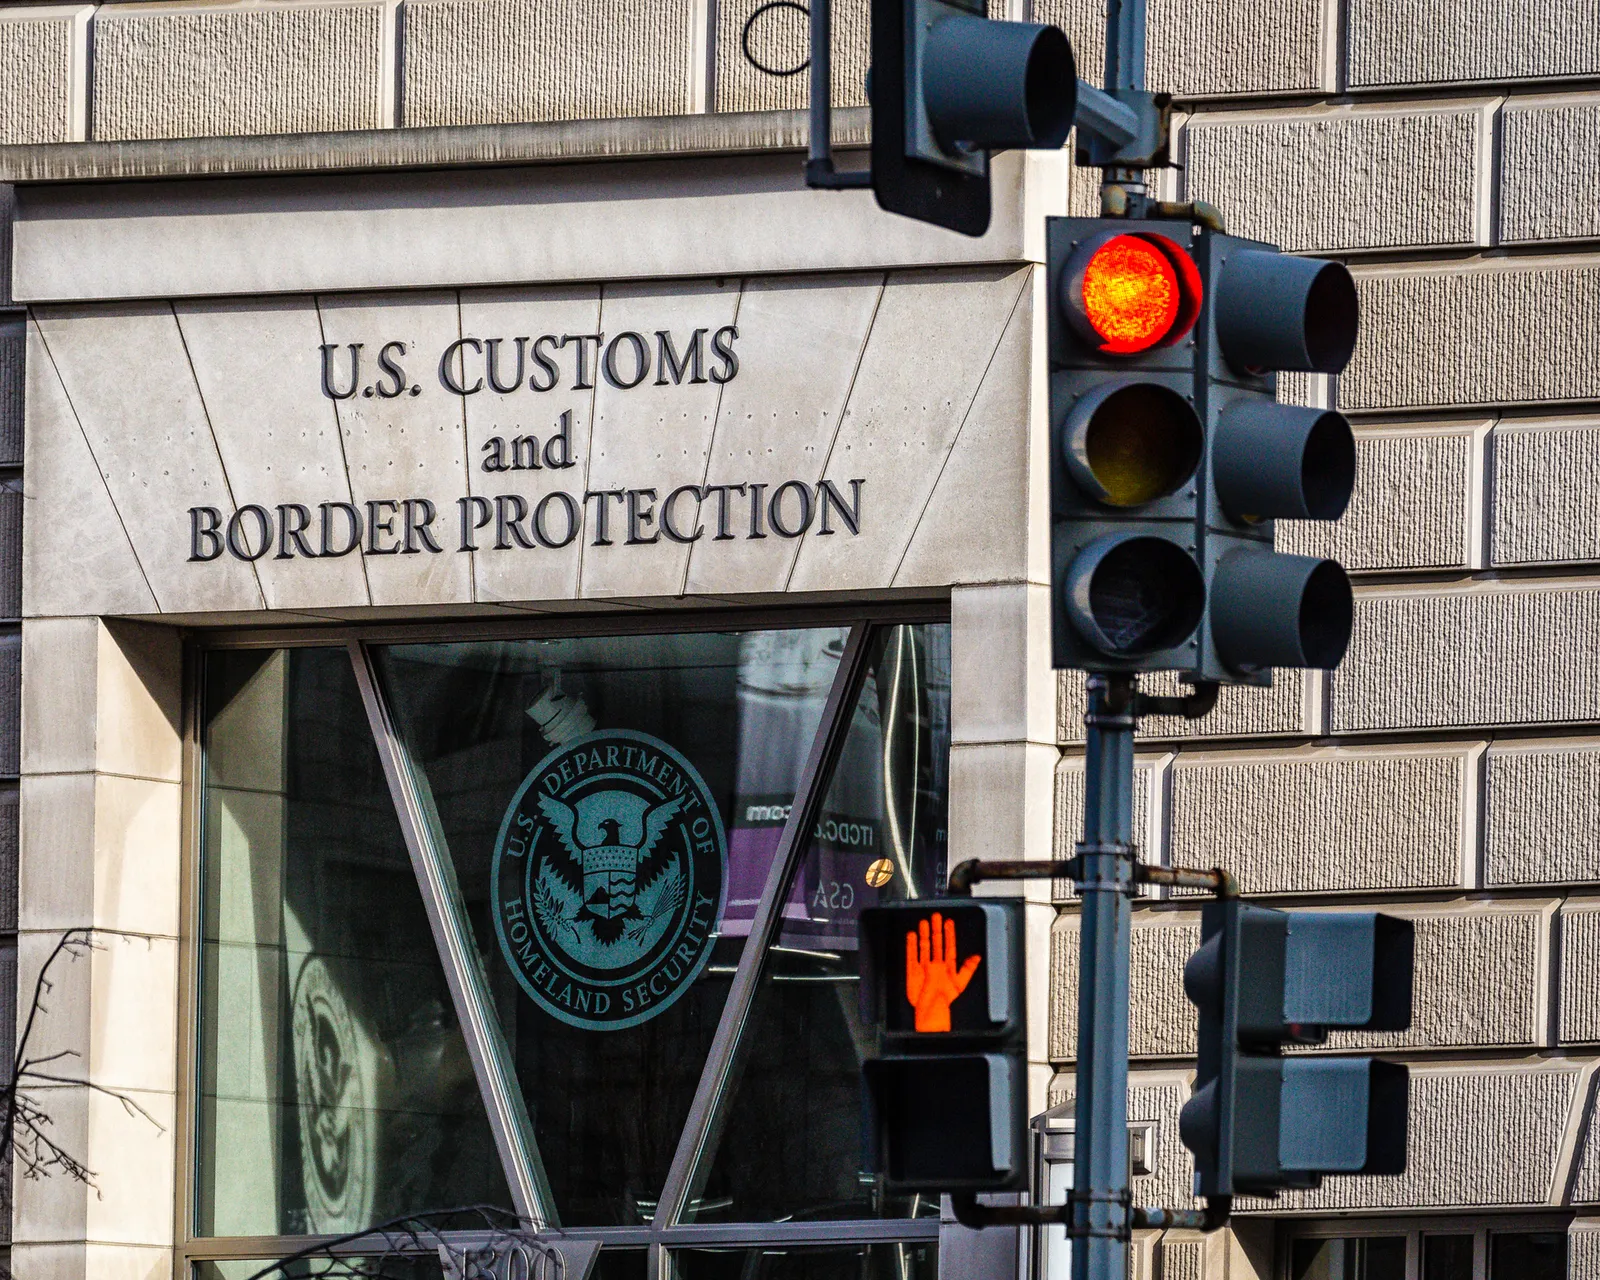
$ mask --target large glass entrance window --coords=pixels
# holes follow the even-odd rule
[[[860,1016],[856,918],[872,902],[937,894],[945,882],[950,640],[945,623],[845,621],[640,633],[370,641],[358,632],[313,647],[230,647],[201,654],[198,1002],[190,1257],[219,1274],[262,1252],[251,1240],[362,1232],[397,1216],[478,1204],[508,1209],[533,1226],[603,1237],[602,1273],[644,1265],[694,1271],[930,1274],[938,1206],[885,1197],[861,1145],[859,1065],[871,1048]]]

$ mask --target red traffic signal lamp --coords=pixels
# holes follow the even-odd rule
[[[876,1164],[891,1192],[1015,1191],[1027,1186],[1027,1076],[1021,902],[958,899],[897,902],[862,911],[862,1021],[877,1036],[877,1051],[863,1063],[866,1106]]]
[[[1048,227],[1054,665],[1112,672],[1175,670],[1196,681],[1266,684],[1273,667],[1336,667],[1348,645],[1353,607],[1347,576],[1334,561],[1276,554],[1272,545],[1275,518],[1336,519],[1343,514],[1356,478],[1354,440],[1348,422],[1338,412],[1279,405],[1275,399],[1276,370],[1339,372],[1353,351],[1359,321],[1354,285],[1342,264],[1292,256],[1188,224],[1124,219],[1051,219]]]

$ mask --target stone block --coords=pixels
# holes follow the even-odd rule
[[[1051,849],[1052,773],[1058,756],[1055,748],[1045,743],[957,744],[950,752],[949,862],[952,866],[968,858],[1019,859],[1048,857]]]
[[[1320,0],[1149,0],[1148,81],[1184,99],[1303,92],[1333,88],[1327,8]],[[1103,83],[1105,9],[1101,0],[1032,0],[1032,20],[1059,25],[1072,40],[1080,75],[1097,85]]]
[[[0,777],[16,775],[20,773],[22,636],[19,626],[0,630]]]
[[[1600,309],[1600,267],[1499,259],[1495,263],[1440,270],[1377,268],[1356,273],[1362,315],[1361,336],[1351,363],[1339,380],[1339,407],[1348,411],[1540,403],[1600,399],[1600,325],[1550,323],[1550,317],[1591,315]],[[1461,359],[1462,350],[1475,353],[1472,359]]]
[[[764,73],[747,58],[740,43],[748,22],[750,51],[764,66],[776,69],[800,67],[808,60],[810,19],[800,7],[769,7],[752,23],[751,18],[766,0],[724,0],[716,6],[715,81],[714,103],[716,111],[799,110],[809,103],[809,76],[807,72],[779,77]],[[831,47],[832,100],[835,106],[866,106],[866,74],[870,59],[870,8],[868,0],[838,0],[830,6],[832,36]]]
[[[1239,878],[1244,893],[1319,893],[1454,887],[1463,883],[1464,864],[1475,847],[1473,785],[1475,771],[1469,748],[1455,748],[1405,754],[1374,750],[1315,749],[1291,754],[1182,752],[1172,767],[1169,855],[1172,865],[1226,868]]]
[[[1491,135],[1487,107],[1399,111],[1339,108],[1289,114],[1198,116],[1184,128],[1186,198],[1205,199],[1227,210],[1233,234],[1277,243],[1288,249],[1328,251],[1402,247],[1461,246],[1487,242],[1488,194],[1479,175],[1486,172]],[[1430,193],[1426,201],[1411,198],[1419,186]]]
[[[406,0],[402,15],[402,110],[405,126],[457,125],[683,114],[693,109],[695,6],[688,0],[417,0]]]
[[[270,3],[258,8],[177,8],[119,13],[116,6],[100,8],[94,26],[92,136],[98,140],[196,137],[322,132],[380,128],[392,123],[383,3],[297,4]]]
[[[1577,900],[1564,905],[1560,915],[1559,1039],[1562,1044],[1600,1042],[1600,903]]]
[[[19,793],[16,786],[0,787],[0,933],[14,931],[17,927],[18,903],[18,856],[19,834],[18,827]],[[0,1028],[11,1025],[0,1018]]]
[[[1494,743],[1486,757],[1484,820],[1484,884],[1489,887],[1600,882],[1600,743],[1559,741],[1533,744]]]
[[[1157,1248],[1160,1280],[1205,1280],[1205,1243],[1195,1240],[1162,1239]]]
[[[0,66],[7,68],[0,80],[0,145],[59,143],[82,139],[82,110],[79,104],[88,6],[44,6],[0,8]]]
[[[1434,0],[1351,0],[1348,12],[1347,74],[1350,86],[1359,88],[1593,76],[1600,72],[1600,29],[1589,6],[1549,0],[1520,4],[1499,0],[1459,0],[1445,7]]]
[[[1352,641],[1342,665],[1330,678],[1330,724],[1335,733],[1405,728],[1587,722],[1600,719],[1600,666],[1586,658],[1600,648],[1600,589],[1514,585],[1434,592],[1416,591],[1375,592],[1357,595]]]
[[[1492,433],[1493,491],[1490,554],[1495,565],[1600,561],[1600,421],[1532,421],[1506,420],[1497,425]]]
[[[1329,1038],[1328,1048],[1419,1049],[1535,1047],[1545,1041],[1548,934],[1545,909],[1497,908],[1484,910],[1426,911],[1384,909],[1412,919],[1415,931],[1413,1018],[1407,1032],[1335,1032]]]
[[[1349,507],[1340,521],[1284,521],[1277,525],[1276,547],[1285,552],[1334,558],[1352,572],[1471,567],[1473,550],[1474,430],[1451,427],[1434,430],[1378,430],[1357,432],[1357,484]]]
[[[1166,756],[1136,757],[1133,802],[1133,840],[1143,861],[1159,864],[1164,861],[1165,837],[1164,829]],[[1053,818],[1053,856],[1060,861],[1072,857],[1076,843],[1083,838],[1084,806],[1084,759],[1080,756],[1062,756],[1055,767]],[[1076,895],[1071,880],[1054,881],[1053,894],[1055,901],[1069,901]]]
[[[1140,739],[1191,739],[1225,737],[1297,736],[1316,732],[1321,716],[1311,682],[1304,671],[1281,669],[1274,672],[1272,687],[1226,686],[1221,689],[1215,710],[1195,722],[1169,716],[1155,716],[1141,719],[1137,732]],[[1084,739],[1083,717],[1086,710],[1085,678],[1082,672],[1068,671],[1059,675],[1057,703],[1058,742],[1081,743]],[[1145,692],[1172,696],[1190,690],[1171,673],[1158,673],[1141,682]]]
[[[1135,1204],[1187,1207],[1195,1203],[1192,1195],[1193,1161],[1187,1149],[1182,1146],[1178,1130],[1178,1115],[1190,1094],[1192,1076],[1186,1071],[1150,1071],[1130,1073],[1128,1088],[1128,1121],[1154,1124],[1154,1141],[1150,1148],[1151,1173],[1133,1177],[1133,1195]],[[1072,1101],[1075,1096],[1075,1077],[1071,1072],[1055,1075],[1047,1092],[1051,1107]]]
[[[1401,1177],[1330,1177],[1319,1191],[1286,1193],[1270,1206],[1277,1211],[1450,1208],[1538,1206],[1548,1203],[1571,1108],[1575,1100],[1581,1069],[1559,1062],[1479,1068],[1412,1066],[1408,1126],[1408,1169]]]
[[[1054,741],[1053,695],[1057,675],[1049,668],[1050,590],[1042,584],[1014,583],[955,589],[951,594],[951,736],[953,742]]]
[[[1130,934],[1130,1013],[1129,1054],[1134,1057],[1181,1057],[1195,1054],[1196,1010],[1182,989],[1182,969],[1199,944],[1200,926],[1197,917],[1187,914],[1141,912],[1135,919]],[[1078,1029],[1079,917],[1075,914],[1060,915],[1051,934],[1051,989],[1048,1051],[1052,1063],[1063,1064],[1075,1061]]]
[[[1600,1219],[1575,1219],[1568,1227],[1568,1274],[1569,1280],[1600,1280]]]
[[[1529,242],[1600,237],[1600,212],[1588,201],[1550,199],[1546,177],[1548,173],[1581,171],[1593,149],[1593,140],[1600,131],[1600,104],[1591,101],[1519,102],[1513,99],[1501,111],[1500,215],[1499,236],[1503,242]]]

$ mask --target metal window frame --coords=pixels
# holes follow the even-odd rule
[[[315,1242],[312,1236],[196,1236],[199,1044],[204,760],[200,742],[204,655],[212,650],[343,646],[349,656],[485,1105],[517,1211],[566,1238],[602,1240],[606,1246],[646,1249],[649,1280],[668,1280],[673,1248],[929,1243],[939,1238],[939,1221],[933,1218],[703,1224],[681,1221],[700,1167],[716,1150],[769,943],[781,920],[778,899],[804,849],[803,835],[821,807],[880,631],[899,625],[949,623],[948,596],[775,608],[647,609],[508,619],[472,617],[426,623],[329,625],[289,629],[231,628],[188,632],[185,645],[184,802],[179,1062],[174,1276],[189,1280],[196,1262],[273,1258]],[[790,629],[845,626],[850,631],[780,841],[651,1224],[639,1227],[559,1228],[492,1001],[473,960],[431,796],[397,732],[370,650],[373,645]]]
[[[1292,1246],[1298,1240],[1345,1239],[1360,1237],[1404,1236],[1406,1240],[1406,1280],[1425,1280],[1422,1267],[1422,1239],[1433,1235],[1470,1235],[1473,1240],[1473,1280],[1496,1280],[1489,1271],[1489,1238],[1496,1234],[1550,1233],[1567,1234],[1574,1211],[1535,1206],[1522,1211],[1452,1215],[1409,1214],[1392,1218],[1372,1217],[1329,1218],[1276,1218],[1274,1275],[1280,1280],[1291,1280]]]

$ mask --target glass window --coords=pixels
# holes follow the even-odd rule
[[[1474,1238],[1472,1234],[1441,1234],[1423,1236],[1423,1269],[1422,1280],[1474,1280],[1473,1264]]]
[[[930,1243],[806,1247],[775,1246],[748,1248],[675,1250],[671,1255],[674,1280],[937,1280],[937,1247]]]
[[[1406,1236],[1396,1235],[1321,1239],[1300,1239],[1293,1242],[1290,1273],[1292,1280],[1406,1280]]]
[[[203,705],[202,941],[196,1225],[199,1235],[283,1235],[347,1232],[407,1212],[459,1204],[509,1204],[505,1182],[350,664],[343,648],[217,652],[206,656]]]
[[[891,1200],[883,1195],[862,1146],[860,1066],[872,1047],[861,1016],[857,922],[861,909],[876,902],[939,895],[945,886],[949,718],[949,627],[894,627],[882,631],[853,718],[842,757],[826,793],[822,816],[787,888],[782,925],[766,956],[720,1143],[700,1174],[701,1186],[689,1209],[701,1221],[795,1220],[938,1215],[938,1200]]]
[[[846,639],[843,628],[400,646],[381,651],[378,664],[397,727],[437,819],[485,969],[556,1210],[564,1225],[630,1225],[651,1222]],[[836,820],[839,841],[875,838]]]
[[[1561,1232],[1496,1232],[1489,1235],[1490,1257],[1489,1280],[1565,1280],[1567,1273],[1567,1236]]]

